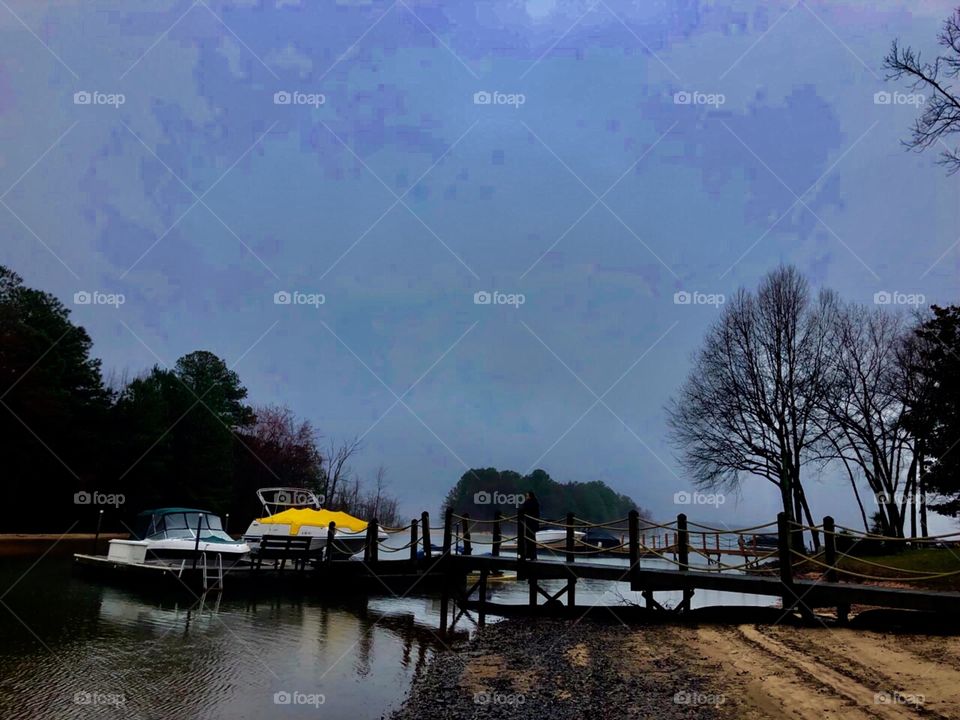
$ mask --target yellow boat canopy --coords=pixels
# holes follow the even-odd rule
[[[259,519],[260,524],[290,524],[290,535],[296,535],[302,525],[327,528],[332,520],[336,524],[336,528],[343,529],[353,532],[362,532],[366,530],[368,523],[343,512],[338,511],[318,510],[307,508],[291,508],[268,517]]]

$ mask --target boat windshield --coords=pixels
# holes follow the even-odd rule
[[[157,518],[151,524],[150,537],[162,537],[166,539],[181,538],[194,538],[199,525],[201,539],[210,537],[223,540],[231,540],[230,536],[223,530],[221,520],[218,516],[206,513],[192,512],[172,512]]]

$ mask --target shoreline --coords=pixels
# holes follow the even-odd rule
[[[391,720],[431,720],[435,718],[499,718],[571,720],[597,715],[602,718],[715,719],[779,720],[784,717],[807,720],[825,717],[851,718],[954,717],[960,702],[960,637],[870,629],[741,624],[682,624],[622,625],[610,612],[610,620],[505,620],[482,628],[470,642],[440,650],[414,679],[405,700],[390,716]]]
[[[96,533],[0,533],[0,557],[38,557],[46,554],[56,556],[77,552],[77,545],[82,544],[88,548],[92,547]],[[123,539],[130,536],[126,533],[101,533],[97,542],[101,548],[106,548],[106,542],[112,539]]]

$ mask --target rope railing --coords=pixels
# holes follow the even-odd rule
[[[889,536],[860,531],[843,526],[837,525],[837,530],[842,532],[834,532],[841,537],[852,537],[864,539],[879,540],[887,542],[909,542],[913,543],[926,544],[932,541],[937,541],[949,538],[956,538],[960,537],[960,531],[956,532],[933,536],[903,537]]]
[[[750,533],[761,529],[773,527],[777,525],[776,521],[770,522],[760,525],[744,528],[724,529],[716,528],[711,526],[703,525],[692,521],[687,524],[694,528],[700,528],[697,532],[707,531],[707,534],[740,535]]]
[[[916,573],[912,576],[906,577],[876,576],[858,572],[826,563],[813,556],[809,556],[792,549],[791,553],[803,559],[804,562],[809,562],[813,564],[841,574],[863,579],[882,581],[900,580],[904,581],[929,580],[952,576],[960,575],[960,570],[937,573],[920,573],[906,569],[874,563],[866,563],[880,568],[892,570],[899,573]],[[852,558],[860,562],[866,562],[858,558]]]
[[[780,512],[777,521],[740,528],[720,528],[687,520],[685,514],[678,514],[676,522],[640,524],[639,514],[634,510],[627,518],[594,524],[569,513],[564,520],[527,516],[521,510],[517,515],[489,520],[476,519],[447,510],[441,526],[430,525],[428,512],[423,514],[421,524],[416,521],[398,528],[379,526],[373,519],[368,529],[365,559],[376,560],[380,552],[391,555],[409,551],[411,562],[420,557],[451,555],[471,555],[477,546],[485,554],[499,557],[501,551],[514,552],[520,564],[536,559],[539,552],[549,552],[570,563],[588,561],[597,556],[629,558],[626,574],[640,573],[639,560],[658,560],[679,572],[748,573],[766,574],[777,573],[788,590],[796,573],[820,575],[830,582],[922,583],[960,576],[960,569],[939,571],[902,567],[854,555],[851,550],[859,540],[928,544],[960,537],[960,531],[918,538],[890,537],[839,526],[828,516],[820,526],[790,519]],[[823,539],[816,553],[796,543],[797,534],[810,532]],[[410,540],[399,546],[387,546],[377,530],[393,534],[409,531]],[[586,539],[581,531],[593,528],[605,528],[610,541],[598,543]],[[557,530],[556,539],[538,539],[532,527]],[[502,524],[516,519],[517,532],[512,536],[501,536]],[[776,548],[767,539],[762,546],[755,539],[763,531],[776,540]],[[732,561],[723,555],[742,556],[743,561]],[[472,535],[473,528],[480,528],[481,538]],[[839,543],[838,538],[853,542],[853,546]],[[417,551],[423,543],[423,555]]]

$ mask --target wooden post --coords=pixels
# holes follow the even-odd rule
[[[677,515],[677,531],[675,534],[675,544],[679,566],[679,571],[684,572],[689,571],[689,535],[687,523],[687,517],[683,512]],[[690,602],[693,595],[693,590],[689,588],[684,588],[683,593],[682,608],[686,611],[690,611]]]
[[[371,537],[372,523],[368,523],[366,530],[364,546],[364,562],[369,562],[371,558]]]
[[[826,516],[823,521],[825,561],[828,566],[825,579],[829,582],[833,583],[838,582],[838,577],[836,569],[837,563],[837,557],[835,523],[834,519],[830,516]],[[844,624],[848,623],[850,606],[849,604],[843,604],[836,607],[837,619],[839,624]]]
[[[443,555],[446,556],[450,554],[452,539],[452,517],[453,513],[452,508],[448,508],[445,512],[442,548]]]
[[[501,524],[502,520],[502,516],[501,511],[497,510],[494,517],[492,547],[492,556],[499,557],[500,553],[502,538]]]
[[[332,520],[328,526],[328,530],[327,534],[325,560],[327,564],[331,563],[335,550],[335,537],[336,523]]]
[[[377,519],[375,518],[370,521],[368,526],[370,543],[370,560],[375,563],[379,558],[379,527]]]
[[[468,556],[472,555],[470,519],[469,513],[464,513],[463,520],[463,555]]]
[[[783,608],[785,612],[793,605],[792,560],[790,549],[791,545],[791,528],[786,513],[780,512],[777,517],[778,535],[778,549],[781,583],[785,586],[782,594]]]
[[[629,512],[628,517],[629,545],[629,559],[630,567],[628,571],[631,579],[631,589],[635,589],[633,586],[638,572],[640,555],[639,550],[639,515],[638,511],[634,509]]]
[[[194,552],[193,565],[193,569],[196,569],[199,552],[200,535],[203,517],[203,513],[198,513],[198,519]]]
[[[225,515],[224,530],[225,533],[229,534],[229,527],[230,513],[226,513]]]
[[[409,549],[411,562],[415,562],[417,558],[418,532],[418,520],[412,519],[410,527],[410,545]]]
[[[573,512],[568,512],[566,518],[566,562],[571,563],[575,562],[574,547],[575,549],[574,521],[575,517]]]
[[[522,563],[526,558],[527,554],[526,549],[526,513],[523,509],[517,511],[517,554],[518,558]]]
[[[689,571],[689,535],[687,527],[687,517],[683,512],[677,515],[677,532],[675,535],[679,566],[680,571]]]
[[[421,533],[423,541],[423,552],[425,560],[430,560],[432,555],[429,512],[424,511],[421,516]]]
[[[836,563],[835,521],[831,516],[825,516],[823,523],[824,539],[825,563],[829,566],[826,572],[826,580],[829,582],[837,582]]]

